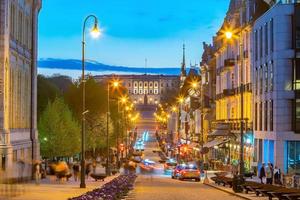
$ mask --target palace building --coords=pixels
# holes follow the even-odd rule
[[[0,0],[0,174],[4,174],[6,179],[31,178],[32,172],[32,163],[39,158],[39,146],[36,120],[37,70],[37,33],[38,15],[41,8],[41,0]],[[0,175],[1,179],[4,176]]]
[[[141,105],[152,105],[159,104],[163,97],[163,95],[178,89],[179,85],[179,76],[173,75],[152,75],[148,74],[136,75],[116,75],[112,74],[110,75],[102,75],[94,76],[95,80],[99,82],[110,80],[117,78],[121,81],[123,85],[128,91],[129,96],[136,104]]]

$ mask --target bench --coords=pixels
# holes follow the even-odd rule
[[[286,198],[284,199],[292,200],[296,200],[300,198],[300,193],[291,193],[289,194],[283,194],[282,197]]]
[[[268,193],[272,196],[268,198],[271,200],[273,196],[274,197],[280,199],[278,200],[286,199],[288,198],[282,195],[295,194],[300,193],[300,190],[298,189],[280,188],[282,189],[279,189]]]

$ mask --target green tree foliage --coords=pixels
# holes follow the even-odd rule
[[[42,75],[38,75],[37,80],[37,116],[39,120],[41,114],[45,109],[49,101],[52,102],[56,97],[61,95],[61,94],[58,88],[47,78]]]
[[[74,155],[80,151],[80,127],[77,120],[74,119],[71,111],[68,107],[64,102],[62,98],[56,97],[53,102],[48,102],[48,103],[45,109],[41,114],[40,119],[38,123],[39,137],[41,145],[41,155],[50,158],[55,157],[70,156]]]
[[[87,149],[95,151],[95,148],[102,148],[106,147],[106,123],[107,101],[107,84],[100,84],[95,81],[93,77],[89,77],[86,81],[86,110],[90,111],[86,115],[86,123]],[[74,112],[77,120],[82,120],[82,86],[78,81],[73,85],[71,85],[64,95],[66,101],[70,107]],[[113,116],[115,116],[115,108],[116,104],[113,103],[113,98],[111,98],[110,105],[111,116],[110,120],[109,129],[109,137],[111,146],[115,144],[115,125]]]

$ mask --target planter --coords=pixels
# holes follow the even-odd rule
[[[101,199],[106,200],[118,200],[123,199],[123,197],[127,195],[130,190],[133,189],[133,184],[137,176],[135,174],[131,173],[132,174],[125,175],[121,175],[115,178],[111,181],[103,185],[102,187],[86,193],[78,197],[70,198],[68,199],[71,200],[97,200]]]

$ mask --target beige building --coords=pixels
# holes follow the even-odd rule
[[[36,124],[36,97],[37,93],[36,88],[37,62],[37,34],[38,14],[41,7],[41,0],[0,0],[0,158],[0,171],[8,178],[27,177],[31,177],[32,169],[31,165],[33,160],[39,159],[39,149],[38,136]]]
[[[115,78],[121,81],[123,85],[128,91],[130,98],[137,104],[152,105],[159,104],[165,94],[169,93],[175,90],[179,87],[179,76],[173,75],[152,75],[148,74],[138,75],[116,75],[110,74],[112,75],[100,75],[93,77],[99,82],[109,79],[111,80]]]

